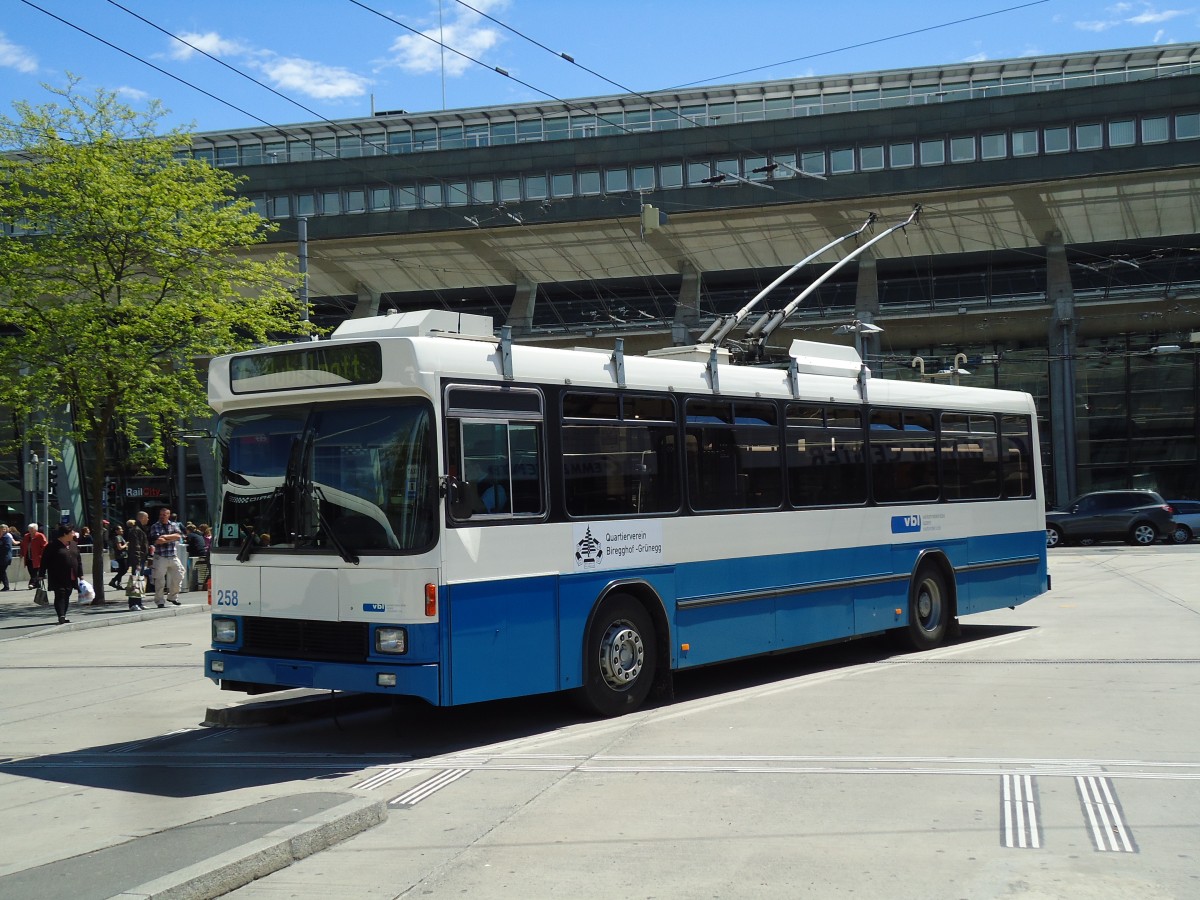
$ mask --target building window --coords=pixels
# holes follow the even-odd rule
[[[412,153],[412,141],[411,132],[407,129],[400,131],[389,131],[387,138],[388,153],[394,155]]]
[[[345,200],[344,211],[348,213],[360,213],[365,211],[365,190],[361,189],[353,189],[345,191]]]
[[[463,141],[465,147],[480,147],[489,146],[490,142],[490,129],[488,125],[483,124],[465,126]]]
[[[882,145],[862,146],[859,151],[860,170],[867,171],[881,170],[884,166],[884,149]]]
[[[1036,155],[1038,152],[1038,132],[1035,130],[1026,130],[1022,131],[1014,131],[1012,135],[1012,150],[1013,156],[1018,157]]]
[[[306,217],[315,215],[316,210],[315,197],[312,193],[297,194],[296,201],[296,214],[300,217]]]
[[[574,177],[573,173],[557,173],[552,175],[551,182],[551,189],[553,197],[569,197],[574,195]]]
[[[516,142],[515,131],[516,127],[515,123],[510,122],[508,123],[494,123],[491,127],[491,140],[493,145],[512,144]]]
[[[710,177],[712,173],[710,164],[706,162],[700,163],[693,162],[687,164],[687,182],[688,186],[695,186],[701,184],[702,181]]]
[[[642,166],[633,168],[633,189],[636,191],[653,190],[655,186],[655,171],[653,166]]]
[[[823,150],[821,151],[806,151],[801,154],[801,169],[805,174],[812,175],[824,175],[826,171],[825,154]]]
[[[444,150],[447,149],[457,149],[465,146],[463,126],[460,125],[450,126],[440,126],[438,134],[439,148]],[[365,145],[364,150],[364,155],[372,155],[370,148]]]
[[[1076,149],[1081,151],[1098,149],[1102,148],[1103,134],[1103,126],[1097,123],[1076,126]]]
[[[944,140],[939,139],[937,140],[924,140],[920,142],[920,162],[922,166],[933,166],[945,164],[945,144]]]
[[[216,148],[215,163],[216,167],[229,167],[238,165],[238,146],[225,146]]]
[[[854,148],[833,149],[830,153],[830,169],[832,175],[851,173],[855,171]]]
[[[1135,122],[1131,120],[1118,120],[1109,122],[1108,127],[1108,139],[1110,147],[1132,146],[1135,142],[1136,138]]]
[[[312,146],[310,142],[306,141],[289,141],[288,147],[289,157],[290,161],[296,162],[301,161],[307,161],[312,159]]]
[[[548,198],[548,183],[546,175],[531,175],[525,177],[525,198],[531,200],[539,200]]]
[[[517,128],[517,139],[518,143],[539,142],[543,139],[542,130],[542,119],[538,119],[528,120],[519,122]]]
[[[471,199],[467,189],[467,182],[453,182],[446,185],[447,201],[449,206],[460,206],[467,205]]]
[[[629,191],[629,173],[628,169],[622,168],[614,168],[605,171],[605,191],[608,193],[617,193]]]
[[[375,211],[384,210],[389,210],[391,207],[391,188],[383,187],[381,188],[372,188],[370,192],[370,199],[371,209]]]
[[[1168,141],[1168,119],[1164,116],[1142,118],[1141,140],[1143,144]]]
[[[339,192],[323,192],[321,195],[321,213],[325,215],[336,215],[341,213],[341,198]]]
[[[903,168],[912,167],[915,163],[914,144],[909,142],[891,144],[889,149],[890,157],[890,164],[892,168]]]
[[[422,207],[439,207],[443,205],[444,201],[443,189],[442,184],[438,183],[422,184]]]
[[[416,187],[413,185],[404,185],[396,187],[396,208],[401,209],[413,209],[418,207],[418,196]]]
[[[951,161],[955,163],[972,162],[976,159],[976,149],[974,136],[960,136],[956,137],[952,137],[950,142],[951,150]]]
[[[242,165],[258,165],[263,163],[263,155],[261,142],[251,144],[243,144],[240,149],[242,162]]]
[[[499,199],[501,203],[512,202],[519,202],[521,198],[520,178],[503,178],[499,180]]]
[[[1068,152],[1070,149],[1070,133],[1068,128],[1064,127],[1044,128],[1044,149],[1047,154]]]
[[[289,195],[278,195],[270,198],[271,210],[271,218],[285,218],[291,216],[291,199]]]
[[[771,161],[780,167],[772,171],[771,176],[773,180],[792,178],[796,176],[797,168],[797,158],[795,153],[777,153],[772,155]]]
[[[362,140],[360,136],[350,136],[338,138],[338,153],[340,158],[356,158],[362,156]]]
[[[475,203],[490,205],[495,202],[495,187],[494,182],[490,179],[483,179],[479,180],[474,180],[471,187],[472,197]]]
[[[660,186],[665,189],[670,189],[682,187],[682,165],[677,163],[675,164],[664,164],[659,167],[660,182]]]
[[[600,173],[598,170],[586,170],[578,173],[579,190],[580,194],[587,195],[599,194],[601,192]]]
[[[1175,116],[1176,140],[1187,140],[1200,138],[1200,113],[1194,113],[1190,114],[1179,114]]]
[[[982,135],[980,140],[981,146],[981,158],[985,160],[992,159],[1003,158],[1007,155],[1006,136],[1004,133],[994,133]]]

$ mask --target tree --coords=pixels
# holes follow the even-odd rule
[[[14,103],[16,118],[0,117],[0,224],[10,226],[0,231],[0,401],[31,422],[31,436],[51,442],[69,438],[88,447],[93,457],[88,482],[92,532],[100,536],[110,435],[123,435],[133,447],[148,442],[150,454],[163,461],[163,423],[176,427],[206,410],[199,366],[206,357],[304,333],[295,268],[284,254],[252,260],[244,249],[264,240],[274,226],[256,213],[250,200],[235,196],[237,177],[179,151],[192,143],[184,131],[154,132],[165,115],[156,103],[142,114],[121,103],[111,91],[82,96],[73,76],[65,89],[46,88],[58,99],[37,107],[25,102]],[[96,602],[104,603],[103,553],[93,553]]]

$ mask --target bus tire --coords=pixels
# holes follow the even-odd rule
[[[584,646],[583,686],[576,692],[575,700],[586,711],[604,717],[612,717],[637,710],[646,699],[654,681],[657,667],[656,636],[652,620],[644,608],[629,594],[615,593],[605,599],[597,610],[589,627]]]
[[[940,645],[946,637],[952,616],[952,602],[945,577],[937,566],[925,564],[919,569],[910,586],[909,609],[909,622],[903,633],[906,643],[914,649],[920,651],[932,649]]]

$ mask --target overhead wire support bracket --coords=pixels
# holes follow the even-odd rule
[[[614,369],[614,376],[619,388],[626,388],[624,344],[623,338],[617,338],[615,344],[611,359]]]

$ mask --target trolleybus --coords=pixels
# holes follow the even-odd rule
[[[206,675],[227,689],[248,692],[304,687],[416,697],[441,706],[566,690],[602,716],[636,709],[677,670],[894,631],[918,650],[938,646],[964,615],[1019,604],[1049,589],[1035,409],[1027,393],[871,378],[854,348],[795,341],[787,369],[728,365],[713,345],[635,357],[621,352],[522,346],[494,336],[490,318],[430,311],[347,321],[326,340],[253,350],[212,360],[208,396],[216,413],[220,486],[217,534],[211,553],[212,648],[205,656]]]

